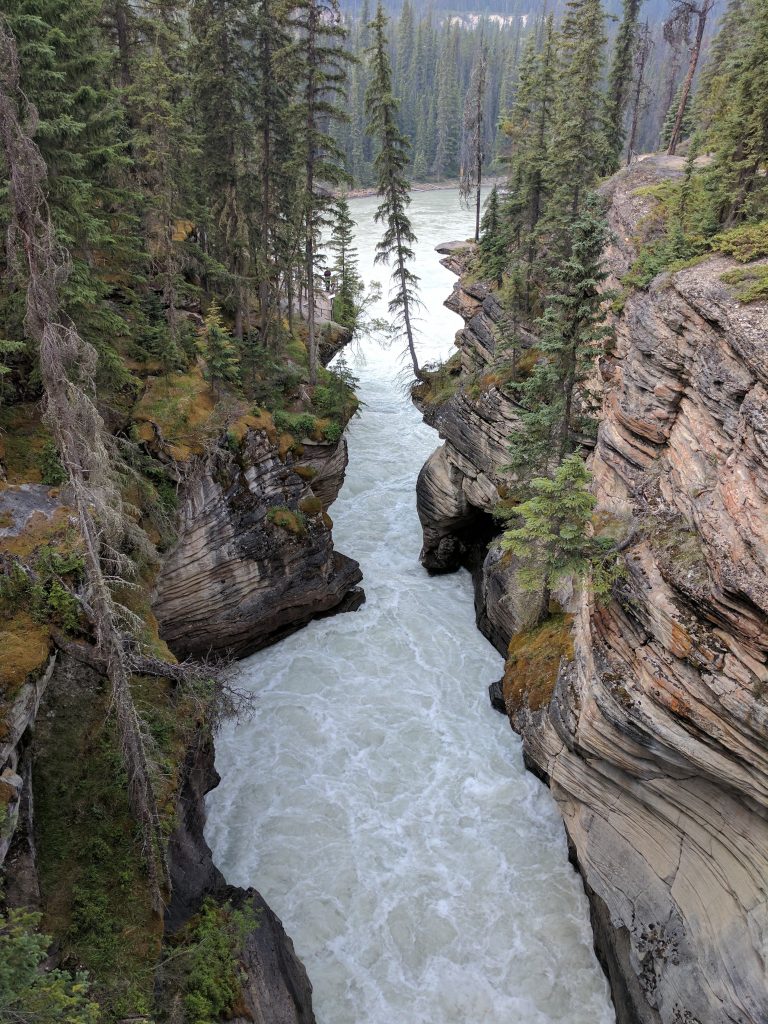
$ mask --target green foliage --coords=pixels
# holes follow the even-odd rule
[[[379,148],[374,163],[379,201],[374,221],[384,224],[384,233],[376,248],[375,263],[392,264],[392,290],[388,308],[396,331],[405,334],[414,374],[419,379],[420,371],[413,335],[412,316],[418,305],[418,278],[408,266],[414,259],[414,246],[416,239],[407,210],[410,203],[410,191],[407,175],[409,159],[409,143],[399,128],[397,119],[398,103],[392,92],[392,72],[387,50],[386,28],[388,20],[379,1],[375,18],[369,26],[374,40],[368,50],[370,81],[366,96],[366,109],[369,133],[376,139]]]
[[[727,284],[736,286],[736,295],[739,300],[745,303],[768,300],[768,266],[764,265],[753,267],[738,268],[723,274],[721,279]]]
[[[0,576],[0,601],[11,609],[17,610],[21,606],[27,607],[37,621],[44,624],[52,623],[69,633],[77,633],[83,625],[81,604],[75,594],[82,581],[84,572],[84,561],[79,553],[59,549],[46,543],[37,550],[29,575],[20,563],[14,562],[10,568]]]
[[[333,422],[324,427],[323,432],[323,436],[328,443],[338,443],[341,439],[343,433],[343,429],[340,424]]]
[[[289,432],[301,437],[309,436],[315,432],[317,424],[316,417],[308,413],[291,413],[279,410],[274,413],[274,419],[275,425],[279,430]]]
[[[591,518],[597,500],[587,490],[591,477],[580,456],[573,452],[558,466],[551,478],[536,478],[531,483],[532,496],[508,514],[520,519],[522,524],[504,531],[501,546],[523,560],[518,576],[521,587],[527,590],[553,590],[566,578],[589,579],[596,594],[602,598],[608,594],[618,575],[614,541],[591,535]]]
[[[768,218],[758,222],[746,224],[721,233],[713,240],[713,249],[731,256],[739,262],[744,263],[768,256]]]
[[[5,1021],[32,1022],[36,1024],[98,1024],[101,1018],[98,1005],[91,999],[88,977],[84,972],[70,973],[57,969],[45,970],[44,965],[52,938],[38,931],[41,915],[12,909],[6,914],[0,914],[0,1019]]]
[[[570,253],[569,257],[551,268],[549,275],[550,292],[545,310],[538,322],[537,358],[529,373],[510,384],[520,406],[520,427],[509,436],[510,466],[523,481],[538,472],[547,472],[573,450],[592,429],[591,418],[585,414],[577,393],[592,368],[593,362],[609,334],[600,286],[605,279],[602,263],[606,226],[601,202],[595,197],[587,197],[579,216],[570,223],[560,242]]]
[[[306,521],[302,512],[298,509],[294,511],[285,506],[272,506],[267,513],[267,518],[271,523],[286,530],[286,531],[295,535],[303,535],[306,531]]]
[[[61,463],[55,446],[51,440],[46,440],[41,453],[40,464],[42,482],[49,485],[57,486],[63,483],[67,480],[67,474]]]
[[[216,390],[227,384],[237,386],[240,381],[240,364],[238,351],[233,338],[224,328],[220,309],[215,299],[211,304],[205,318],[203,331],[200,338],[200,349],[206,364],[206,376]]]
[[[245,974],[240,961],[247,935],[260,925],[258,916],[251,908],[235,909],[228,903],[221,905],[210,899],[206,899],[200,911],[186,928],[172,955],[176,961],[173,982],[182,991],[185,1014],[188,1024],[214,1024],[233,1015],[234,1008],[241,995]]]

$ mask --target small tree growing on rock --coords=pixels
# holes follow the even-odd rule
[[[204,325],[200,340],[200,349],[206,364],[206,375],[215,392],[219,393],[226,384],[238,385],[240,381],[240,366],[238,352],[233,338],[224,328],[220,308],[214,299],[211,304],[204,320]]]
[[[599,596],[606,596],[618,575],[614,541],[595,537],[591,530],[591,520],[597,499],[587,490],[591,477],[580,455],[574,452],[559,465],[552,478],[536,478],[531,483],[532,496],[513,511],[521,519],[520,525],[505,531],[501,546],[519,557],[523,563],[517,575],[520,586],[526,590],[544,590],[545,607],[552,590],[569,577],[583,579],[591,576],[592,589]]]

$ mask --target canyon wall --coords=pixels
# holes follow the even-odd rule
[[[765,303],[742,304],[721,278],[734,261],[712,256],[691,267],[657,277],[646,290],[626,289],[615,322],[615,344],[600,360],[601,423],[591,460],[598,521],[622,538],[627,569],[609,604],[597,607],[585,593],[560,594],[569,636],[555,650],[551,678],[535,641],[540,610],[515,584],[515,568],[493,542],[486,555],[471,539],[488,531],[489,513],[505,498],[505,436],[515,423],[514,403],[499,382],[495,347],[501,313],[484,285],[457,286],[448,304],[465,316],[465,328],[458,334],[461,368],[454,395],[436,407],[419,400],[446,443],[429,459],[419,479],[418,500],[424,531],[423,562],[431,571],[448,571],[463,563],[475,573],[479,625],[508,656],[505,676],[495,695],[522,736],[527,765],[548,783],[562,813],[573,856],[590,897],[597,950],[609,975],[619,1024],[759,1024],[768,1019],[768,743],[768,308]],[[652,157],[617,175],[605,186],[613,238],[605,259],[615,287],[634,261],[638,236],[652,223],[655,199],[644,187],[681,173],[680,161]],[[449,245],[446,263],[461,273],[462,252]]]
[[[262,424],[253,417],[235,451],[220,448],[199,463],[181,483],[178,539],[164,559],[153,604],[161,635],[178,657],[201,656],[220,651],[240,657],[275,641],[318,615],[358,607],[364,596],[358,585],[362,577],[358,564],[334,550],[328,507],[336,499],[343,482],[347,459],[346,439],[331,444],[302,439],[300,455],[284,450],[269,421]]]

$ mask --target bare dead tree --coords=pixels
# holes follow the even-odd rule
[[[111,440],[94,401],[97,352],[83,339],[61,306],[59,294],[71,268],[69,253],[57,243],[46,200],[47,167],[33,138],[38,122],[36,107],[29,103],[20,88],[18,54],[15,40],[4,20],[0,18],[0,140],[8,174],[9,222],[7,236],[8,261],[26,282],[25,331],[39,347],[40,370],[44,392],[44,415],[68,477],[84,548],[87,600],[98,649],[109,682],[123,760],[127,771],[129,802],[142,831],[149,882],[155,911],[161,912],[168,879],[163,840],[144,731],[131,694],[130,683],[134,668],[120,629],[126,617],[113,595],[113,586],[130,579],[134,563],[125,553],[133,529],[123,503],[113,463]]]
[[[689,65],[682,87],[680,100],[667,151],[668,155],[674,155],[680,139],[681,128],[693,80],[699,60],[707,18],[716,0],[673,0],[672,12],[664,27],[665,37],[669,38],[678,26],[684,29],[686,35],[691,21],[695,21],[696,30],[690,52]]]
[[[485,47],[481,40],[481,49],[476,63],[473,68],[466,98],[463,122],[464,135],[463,144],[463,156],[459,184],[460,198],[465,205],[469,207],[470,196],[475,190],[475,242],[479,241],[480,229],[482,172],[484,143],[484,111],[487,76],[487,55]]]

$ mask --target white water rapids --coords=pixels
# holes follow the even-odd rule
[[[415,504],[415,482],[420,467],[439,442],[397,384],[401,353],[363,343],[364,362],[349,354],[364,405],[349,432],[350,462],[346,482],[332,513],[336,548],[361,562],[368,602],[359,611],[315,622],[277,645],[242,662],[240,684],[259,694],[253,720],[224,727],[216,742],[221,785],[209,796],[207,833],[217,864],[231,883],[256,886],[283,921],[312,980],[318,1024],[609,1024],[614,1021],[607,986],[592,950],[587,904],[579,878],[568,863],[562,823],[546,788],[523,768],[519,739],[488,701],[487,684],[502,673],[502,659],[475,628],[470,575],[430,578],[418,563],[421,535]],[[461,210],[455,192],[415,193],[412,208],[424,304],[419,349],[423,360],[449,356],[460,320],[441,305],[455,279],[439,264],[434,245],[470,234],[473,214]],[[373,223],[374,199],[351,202],[364,277],[387,281],[387,268],[373,270],[373,248],[380,231]]]

